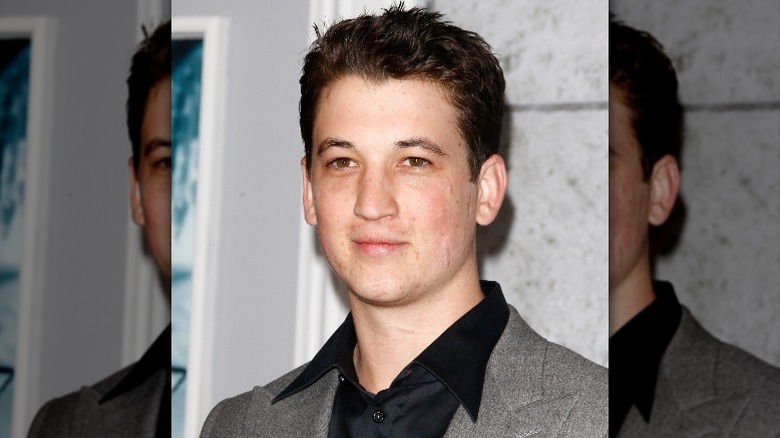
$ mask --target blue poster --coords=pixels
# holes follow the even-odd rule
[[[190,300],[192,285],[192,265],[194,252],[195,206],[197,186],[198,146],[199,132],[202,56],[202,40],[187,39],[172,41],[172,143],[173,165],[172,188],[172,316],[172,438],[183,437],[183,428],[186,382]]]
[[[10,438],[10,432],[14,382],[14,367],[16,346],[18,301],[23,217],[27,123],[30,52],[30,39],[5,39],[0,41],[0,438]]]

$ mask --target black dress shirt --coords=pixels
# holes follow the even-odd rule
[[[609,339],[609,405],[610,411],[609,432],[611,438],[616,436],[631,406],[635,406],[646,422],[650,420],[660,362],[680,323],[682,310],[671,284],[667,282],[653,281],[653,289],[656,296],[655,300],[627,323]]]
[[[274,399],[274,403],[310,386],[334,367],[338,369],[341,383],[336,391],[329,426],[329,437],[357,436],[362,437],[443,437],[458,406],[462,405],[475,423],[478,417],[487,362],[508,321],[509,309],[498,283],[481,280],[480,285],[485,298],[452,325],[407,366],[401,371],[388,388],[376,394],[369,393],[359,384],[353,361],[353,354],[357,339],[351,313],[298,377]]]
[[[170,437],[171,433],[171,387],[170,383],[171,355],[171,326],[169,326],[160,334],[138,362],[133,365],[131,370],[107,393],[100,399],[100,403],[106,402],[139,386],[158,372],[165,372],[167,377],[166,384],[161,400],[155,436],[159,438]]]

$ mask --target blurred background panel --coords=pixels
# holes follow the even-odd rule
[[[27,119],[29,91],[31,38],[20,35],[0,35],[0,57],[0,249],[0,334],[0,437],[10,437],[13,405],[14,381],[17,338],[18,307],[22,252],[25,166],[27,147]]]
[[[172,437],[181,437],[183,433],[184,410],[187,382],[187,361],[190,305],[196,221],[195,214],[196,203],[200,108],[203,40],[191,37],[172,40],[172,151],[175,163],[172,181],[172,306],[171,313],[172,325]]]
[[[199,127],[213,126],[211,146],[201,139],[198,151],[195,240],[191,248],[193,264],[187,343],[184,437],[196,435],[209,411],[218,401],[266,383],[310,359],[346,315],[343,288],[322,258],[315,232],[302,220],[300,160],[304,152],[298,124],[299,79],[302,60],[313,34],[312,23],[321,24],[388,6],[392,2],[295,0],[265,3],[242,1],[172,0],[174,38],[205,34]],[[607,100],[607,3],[601,0],[544,2],[495,0],[463,1],[406,1],[407,7],[418,5],[440,10],[454,23],[483,35],[498,55],[507,76],[507,111],[503,149],[510,168],[510,190],[497,222],[479,231],[481,276],[501,282],[507,298],[541,334],[605,365],[607,360]],[[223,92],[216,109],[206,103],[207,95],[222,86]],[[216,54],[209,55],[209,40],[222,47]],[[199,203],[208,198],[210,207]]]
[[[707,2],[659,0],[652,2],[612,0],[609,8],[628,25],[651,33],[660,41],[677,69],[681,102],[685,110],[685,136],[682,153],[682,208],[675,212],[676,227],[671,246],[656,260],[655,277],[673,282],[680,300],[710,332],[724,341],[737,345],[769,363],[780,366],[780,191],[780,3],[775,0],[750,0],[737,3],[726,0],[712,0]]]
[[[171,12],[167,1],[145,0],[122,2],[82,1],[75,4],[41,0],[2,0],[0,23],[4,65],[7,53],[5,41],[21,36],[30,40],[26,152],[17,155],[15,147],[3,147],[3,216],[13,235],[21,227],[21,236],[0,240],[1,275],[0,354],[3,368],[14,368],[11,410],[0,409],[0,436],[24,437],[34,414],[46,401],[97,381],[138,358],[167,323],[170,313],[151,262],[145,258],[140,235],[129,216],[128,160],[132,151],[127,133],[125,107],[130,58],[142,35],[140,23],[152,28]],[[8,102],[3,91],[3,138],[7,139]],[[9,301],[15,300],[16,316],[7,311]],[[17,298],[7,300],[9,288],[18,290]],[[21,92],[21,85],[12,84],[12,96]],[[7,398],[0,394],[0,406],[7,407]],[[14,356],[13,364],[6,364],[7,357]],[[0,388],[6,381],[3,373]]]

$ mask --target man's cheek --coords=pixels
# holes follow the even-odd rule
[[[464,213],[456,194],[452,194],[452,197],[445,194],[437,193],[429,193],[422,204],[415,206],[416,211],[421,212],[421,218],[415,217],[411,220],[417,222],[424,218],[427,223],[426,226],[428,230],[434,230],[440,239],[451,239],[461,234],[458,232],[464,225]]]

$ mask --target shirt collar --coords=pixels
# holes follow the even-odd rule
[[[682,311],[671,284],[667,282],[653,281],[653,288],[656,299],[627,323],[610,338],[609,345],[610,381],[616,385],[639,411],[645,421],[649,421],[653,405],[658,372],[663,355],[679,325]]]
[[[509,310],[499,284],[495,282],[480,281],[480,287],[486,297],[454,323],[446,330],[413,361],[430,371],[458,400],[470,416],[472,421],[476,421],[480,406],[487,362],[508,321]],[[353,351],[357,340],[351,312],[342,324],[296,379],[271,401],[274,403],[307,388],[332,369],[337,368],[349,379],[357,383],[353,360]]]
[[[100,399],[100,403],[106,402],[140,385],[150,377],[161,370],[167,370],[170,375],[171,345],[171,327],[170,323],[166,328],[157,338],[151,346],[144,354],[140,360],[134,364],[128,373],[109,391]]]

